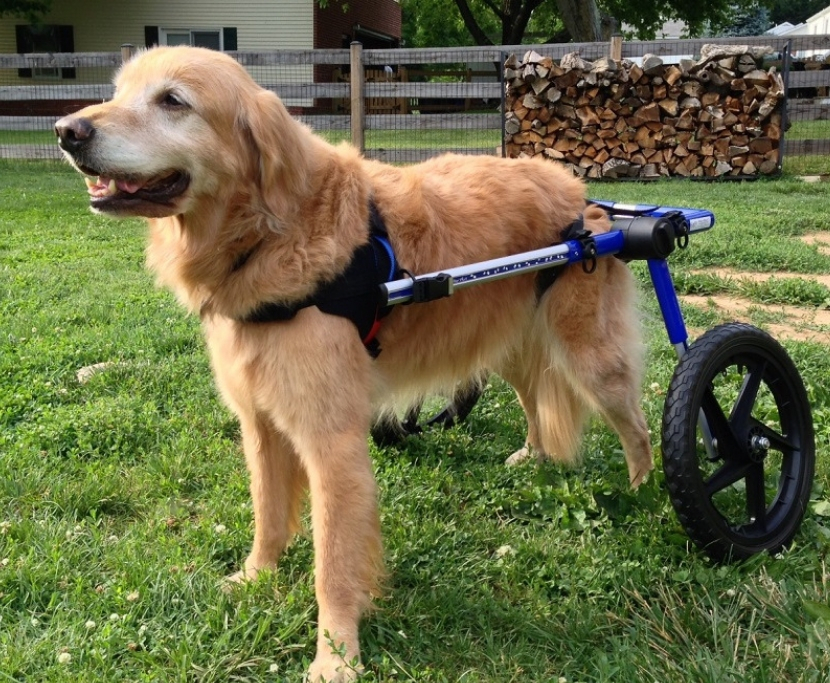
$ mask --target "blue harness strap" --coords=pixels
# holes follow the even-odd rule
[[[396,278],[398,271],[397,263],[386,228],[374,202],[370,202],[370,233],[368,242],[356,249],[348,266],[333,279],[318,286],[317,290],[305,299],[288,304],[282,303],[263,303],[240,321],[251,323],[263,323],[282,322],[293,319],[298,311],[306,307],[315,306],[325,313],[347,318],[354,323],[362,341],[371,355],[375,357],[381,352],[376,338],[380,325],[380,320],[390,312],[392,307],[381,305],[380,285]]]

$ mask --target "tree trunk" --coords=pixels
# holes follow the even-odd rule
[[[566,29],[570,34],[574,42],[601,42],[602,38],[599,13],[595,0],[556,0],[557,7]]]

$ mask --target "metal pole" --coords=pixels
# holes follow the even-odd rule
[[[505,126],[507,117],[506,104],[506,90],[505,63],[507,59],[507,52],[501,51],[501,59],[498,70],[499,75],[499,79],[501,86],[500,91],[501,133],[501,157],[507,158],[507,146]]]
[[[785,45],[782,62],[782,77],[784,90],[782,102],[779,145],[779,152],[777,164],[777,174],[781,174],[783,170],[783,164],[785,152],[785,136],[789,123],[788,111],[789,103],[789,79],[792,59],[791,48],[791,42],[789,39]]]

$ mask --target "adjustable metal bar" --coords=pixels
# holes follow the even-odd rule
[[[413,299],[413,282],[446,276],[451,279],[450,293],[456,290],[517,275],[536,271],[552,267],[558,267],[571,263],[580,263],[583,259],[583,248],[579,241],[573,240],[558,245],[505,257],[442,270],[410,278],[397,280],[381,285],[382,299],[381,305],[391,305],[407,303]],[[610,255],[620,252],[623,244],[623,234],[619,231],[611,231],[593,237],[597,250],[597,257]]]

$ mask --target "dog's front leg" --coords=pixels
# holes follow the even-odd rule
[[[244,564],[244,568],[230,577],[230,581],[238,582],[255,579],[260,570],[275,567],[280,554],[299,528],[299,516],[306,483],[305,474],[295,451],[286,437],[276,431],[265,416],[240,414],[243,446],[250,475],[250,481],[255,527],[252,549]]]
[[[357,430],[349,433],[332,434],[315,440],[302,455],[307,471],[310,486],[315,559],[315,586],[319,609],[317,654],[309,672],[309,681],[344,682],[354,680],[359,672],[359,658],[358,625],[361,614],[368,608],[371,594],[377,589],[381,562],[381,546],[375,484],[368,452],[366,433]]]

